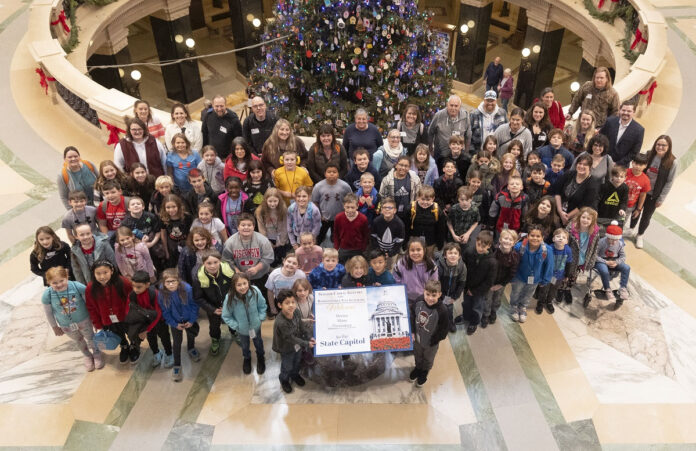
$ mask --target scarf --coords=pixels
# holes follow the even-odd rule
[[[394,149],[391,148],[388,143],[384,143],[384,146],[383,144],[385,154],[392,160],[396,160],[403,152],[403,146],[400,142],[398,146],[398,147]]]

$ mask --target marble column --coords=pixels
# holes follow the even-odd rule
[[[259,43],[261,39],[263,31],[263,0],[228,0],[229,6],[229,12],[232,24],[232,32],[236,49]],[[254,66],[254,61],[261,59],[262,55],[260,46],[256,48],[235,53],[236,58],[237,68],[245,76]]]
[[[485,68],[485,60],[492,7],[492,0],[461,0],[459,20],[456,30],[457,35],[455,53],[456,80],[469,85],[482,78]]]
[[[117,29],[108,28],[105,30],[106,42],[93,53],[87,60],[87,66],[114,65],[119,65],[132,63],[128,46],[128,32],[127,28]],[[123,70],[124,76],[121,76],[118,68],[107,68],[103,69],[93,69],[88,72],[93,80],[107,88],[114,88],[133,96],[133,91],[138,85],[128,76],[129,70]]]
[[[206,27],[204,9],[202,0],[191,0],[189,11],[189,15],[192,29],[197,30]]]
[[[187,4],[185,9],[181,9],[174,11],[166,11],[150,16],[150,21],[158,54],[160,61],[170,60],[195,56],[195,49],[187,47],[187,40],[192,38],[192,33]],[[198,65],[198,62],[194,60],[161,67],[162,74],[168,99],[189,104],[203,97],[203,93]]]

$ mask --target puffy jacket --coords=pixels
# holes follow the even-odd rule
[[[331,271],[325,270],[323,262],[320,265],[313,269],[307,277],[314,290],[325,288],[329,289],[338,288],[343,277],[346,273],[345,267],[340,263]]]
[[[86,285],[90,282],[92,277],[90,265],[87,260],[83,252],[79,241],[74,242],[71,249],[72,255],[71,260],[72,272],[75,277],[75,280]],[[114,251],[109,243],[109,236],[99,234],[94,236],[94,262],[101,260],[107,260],[117,267]]]
[[[542,285],[546,285],[550,282],[553,275],[554,264],[553,259],[553,250],[548,244],[542,243],[536,251],[530,251],[526,239],[517,243],[514,248],[514,251],[520,254],[520,259],[518,268],[514,278],[527,284],[529,276],[534,276],[534,282]]]
[[[209,314],[213,314],[216,309],[221,308],[230,288],[232,276],[236,273],[227,262],[222,261],[217,276],[213,276],[208,273],[202,265],[198,270],[196,276],[193,281],[193,294],[194,298],[200,307],[204,309]]]
[[[496,226],[496,230],[499,232],[506,228],[517,231],[521,230],[522,220],[526,214],[527,206],[527,195],[521,192],[514,200],[507,188],[503,188],[498,195],[496,199],[492,204],[489,212],[492,219],[497,217]]]
[[[236,299],[230,301],[229,296],[225,296],[223,307],[222,319],[231,329],[236,331],[241,335],[248,336],[250,330],[259,330],[262,322],[266,319],[267,306],[266,301],[258,288],[254,285],[250,285],[244,301]]]
[[[114,286],[103,287],[102,293],[98,298],[94,297],[93,290],[94,284],[99,282],[90,282],[87,286],[85,292],[86,305],[90,318],[95,329],[102,329],[106,325],[112,325],[110,314],[116,315],[119,322],[123,322],[128,313],[129,307],[128,294],[132,289],[131,282],[124,278],[119,276],[123,284],[123,291],[122,296]]]
[[[510,282],[517,272],[520,260],[520,254],[511,250],[506,254],[501,251],[497,246],[494,252],[494,257],[497,262],[496,275],[494,280],[494,284],[505,285]]]
[[[170,293],[169,299],[165,302],[165,296],[162,292],[162,288],[160,285],[160,296],[158,296],[158,300],[165,322],[172,327],[176,327],[180,324],[188,322],[195,323],[197,319],[199,306],[194,300],[191,286],[184,282],[179,282],[184,286],[186,299],[186,303],[180,298],[178,290],[174,292]]]

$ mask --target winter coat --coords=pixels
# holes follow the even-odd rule
[[[267,306],[266,301],[258,288],[254,285],[250,285],[244,301],[229,298],[229,294],[225,297],[223,306],[222,319],[231,329],[236,331],[241,335],[248,336],[250,330],[259,331],[262,321],[266,320]]]
[[[106,326],[113,324],[109,315],[116,315],[119,322],[124,322],[129,309],[128,295],[132,289],[131,282],[124,278],[119,276],[123,284],[123,297],[119,294],[117,289],[112,285],[103,288],[102,293],[98,298],[95,298],[93,292],[94,284],[99,282],[90,282],[87,286],[85,293],[86,306],[95,330],[102,329]]]
[[[438,275],[441,285],[442,295],[451,298],[455,300],[459,298],[463,292],[465,287],[467,276],[467,269],[461,258],[455,266],[449,266],[444,255],[438,255],[436,259],[436,263],[438,270]]]
[[[217,276],[212,276],[206,271],[204,266],[200,267],[193,282],[193,295],[197,304],[209,314],[214,314],[215,310],[223,307],[223,302],[226,297],[231,285],[231,280],[235,272],[227,262],[222,261]]]
[[[485,254],[479,254],[475,247],[468,247],[464,253],[463,260],[467,268],[466,290],[471,292],[473,296],[483,296],[489,291],[494,282],[496,271],[497,262],[492,253],[488,252]]]
[[[381,198],[390,197],[394,198],[394,188],[395,184],[394,175],[394,168],[382,180],[379,192]],[[410,178],[410,202],[413,202],[416,198],[417,192],[421,185],[420,179],[417,173],[411,170],[407,173]]]
[[[484,106],[484,102],[480,102],[478,108],[470,112],[471,136],[471,145],[470,152],[473,153],[478,152],[481,148],[484,138],[484,132],[483,127],[484,123],[484,119],[487,115],[491,117],[492,130],[487,131],[486,135],[491,134],[501,125],[508,122],[507,114],[505,110],[496,105],[495,110],[491,113],[486,113]]]
[[[553,250],[550,246],[542,242],[539,248],[535,251],[530,251],[527,239],[517,243],[513,250],[520,255],[518,268],[515,275],[515,279],[524,283],[528,283],[528,277],[533,276],[535,284],[546,285],[550,282],[553,275],[554,266],[553,257]]]
[[[573,253],[573,261],[567,269],[566,276],[568,279],[568,288],[574,284],[579,272],[593,268],[597,257],[597,250],[599,239],[599,234],[600,230],[599,226],[595,226],[594,230],[590,233],[588,241],[587,248],[585,255],[585,261],[583,265],[579,265],[580,245],[580,234],[573,221],[568,227],[569,237],[569,245]]]
[[[80,282],[84,284],[88,284],[92,277],[91,272],[91,266],[88,261],[83,252],[79,241],[75,241],[71,249],[72,254],[71,259],[72,273],[75,277],[76,281]],[[107,260],[117,267],[114,252],[109,242],[109,237],[105,235],[94,235],[94,257],[93,261]]]
[[[521,230],[522,220],[526,216],[528,205],[528,199],[526,194],[522,191],[514,200],[507,188],[503,188],[498,195],[496,199],[492,204],[489,212],[491,219],[497,218],[496,225],[496,229],[499,233],[505,228],[517,231]]]
[[[186,303],[181,299],[178,290],[170,293],[168,301],[166,303],[162,292],[162,288],[160,285],[160,293],[158,299],[164,320],[169,326],[175,328],[180,324],[188,322],[193,324],[197,321],[199,307],[193,297],[193,292],[191,286],[184,282],[180,282],[184,287],[186,299]]]
[[[596,88],[593,81],[589,80],[583,84],[579,91],[574,96],[568,111],[571,116],[576,112],[579,107],[584,111],[590,111],[594,114],[596,127],[600,127],[604,125],[607,117],[618,114],[620,101],[617,91],[612,87],[607,85],[601,90]]]
[[[520,254],[512,249],[506,254],[501,251],[497,246],[493,254],[497,262],[496,273],[494,280],[494,284],[505,286],[512,280],[516,273],[520,262]]]
[[[346,273],[345,267],[340,263],[331,271],[327,271],[324,267],[324,263],[321,263],[320,265],[313,269],[307,277],[314,290],[326,288],[327,289],[339,288],[342,278]]]

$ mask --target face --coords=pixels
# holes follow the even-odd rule
[[[487,112],[491,112],[494,111],[496,104],[496,100],[494,99],[485,99],[484,102],[484,107]]]
[[[363,130],[367,128],[368,126],[368,119],[367,115],[363,114],[361,114],[355,116],[355,122],[356,128],[360,129],[358,130]]]
[[[668,152],[669,148],[669,143],[664,139],[660,139],[656,142],[655,147],[656,153],[661,157],[662,157]]]
[[[331,271],[337,266],[338,262],[338,258],[336,257],[324,257],[322,261],[323,261],[324,267],[327,271]]]
[[[429,156],[428,152],[420,151],[416,153],[416,158],[419,163],[422,163],[428,160]]]
[[[234,199],[238,198],[240,194],[241,189],[241,185],[238,182],[234,181],[230,181],[226,186],[227,191],[230,197]]]
[[[93,246],[94,240],[90,226],[81,226],[76,229],[76,236],[79,241],[84,248],[89,248]]]
[[[634,162],[633,161],[631,168],[634,175],[638,175],[644,171],[646,167],[646,165],[642,164],[638,164]]]
[[[277,135],[278,137],[281,141],[285,141],[289,138],[291,131],[289,126],[285,124],[284,124],[279,127]]]
[[[294,274],[298,267],[298,260],[294,257],[287,257],[283,262],[283,269],[284,269],[286,273]]]
[[[539,122],[543,119],[544,115],[544,111],[543,108],[538,107],[534,107],[533,112],[532,110],[532,115],[535,122]]]
[[[580,118],[581,130],[585,130],[589,129],[592,123],[592,117],[586,114],[582,114]]]
[[[302,286],[298,286],[298,287],[295,291],[296,296],[298,300],[305,300],[307,299],[309,295],[309,291],[306,287]]]
[[[580,216],[579,221],[580,227],[584,229],[587,229],[591,226],[592,222],[592,216],[586,212]]]
[[[576,165],[576,170],[579,175],[584,176],[588,175],[590,170],[589,166],[586,162],[582,161],[579,161]]]
[[[95,269],[94,273],[94,277],[97,281],[99,283],[104,286],[108,283],[112,276],[113,272],[109,267],[105,266],[100,266]]]
[[[130,128],[129,128],[132,138],[136,141],[142,140],[144,136],[144,132],[143,128],[136,124],[131,124]]]
[[[536,247],[540,246],[543,240],[542,231],[536,229],[529,232],[528,237],[528,242],[530,246]]]
[[[477,160],[479,166],[487,167],[490,162],[490,160],[486,157],[479,157]]]
[[[325,178],[328,183],[331,184],[335,183],[338,179],[339,175],[338,169],[331,167],[326,169],[325,174]]]
[[[201,176],[197,176],[199,177],[191,177],[189,178],[189,182],[193,188],[197,191],[203,192],[205,189],[205,179]]]
[[[457,99],[450,99],[447,104],[447,111],[449,116],[455,118],[458,116],[461,106],[461,101]]]
[[[145,292],[149,288],[150,284],[148,283],[136,282],[132,282],[132,286],[133,290],[136,294],[141,294]]]
[[[119,235],[118,242],[121,246],[126,247],[132,247],[134,244],[134,239],[132,236],[124,235]]]
[[[395,166],[395,171],[396,175],[400,178],[402,178],[406,176],[409,170],[410,166],[407,160],[400,160]]]
[[[284,166],[287,171],[291,171],[295,170],[297,162],[296,161],[297,156],[293,153],[288,153],[290,154],[284,154],[283,156]]]
[[[541,161],[539,157],[538,156],[534,154],[530,154],[527,159],[528,165],[529,166],[540,162]]]
[[[289,297],[284,299],[282,303],[279,305],[281,312],[284,316],[289,318],[293,317],[295,311],[297,307],[297,303],[295,297]]]
[[[472,199],[466,197],[466,196],[463,195],[458,198],[458,202],[460,206],[463,210],[467,210],[471,207],[472,203]]]
[[[198,218],[203,224],[207,224],[211,222],[213,216],[211,211],[207,208],[201,208],[198,213]]]
[[[331,134],[321,134],[319,139],[323,147],[329,147],[333,142],[333,135]]]
[[[361,155],[357,155],[355,158],[355,163],[358,168],[361,172],[364,172],[367,168],[369,164],[369,156],[362,154]]]
[[[553,240],[554,244],[559,248],[562,248],[567,244],[568,240],[565,234],[563,233],[559,233],[555,235],[554,234]]]
[[[415,124],[417,119],[417,115],[415,111],[412,109],[410,109],[406,112],[405,117],[405,123],[410,126]]]
[[[106,190],[104,191],[104,195],[107,200],[112,203],[115,203],[119,201],[121,194],[121,190],[115,189],[117,188],[111,188],[113,189]]]
[[[510,146],[508,149],[508,152],[512,154],[518,159],[522,152],[522,150],[519,146],[515,145],[514,146]]]
[[[553,103],[554,99],[554,93],[552,92],[547,92],[542,98],[542,100],[544,104],[547,108],[550,108]]]
[[[176,138],[174,144],[175,150],[180,153],[187,153],[188,151],[188,146],[185,140],[181,138]]]
[[[143,183],[145,182],[147,177],[147,173],[145,169],[141,167],[138,167],[132,171],[133,178],[139,183]]]
[[[514,161],[508,158],[508,159],[503,160],[502,165],[502,167],[506,172],[511,170],[515,165],[514,166]]]
[[[220,117],[224,116],[226,113],[226,103],[225,99],[221,98],[217,98],[213,100],[212,104],[214,112]]]
[[[554,173],[558,173],[559,172],[564,168],[564,164],[559,162],[552,162],[551,164],[551,168]]]
[[[85,209],[86,204],[86,200],[84,199],[73,199],[68,201],[72,209],[76,211],[81,211]]]
[[[550,139],[550,142],[553,147],[557,149],[562,145],[563,140],[562,135],[558,134],[554,134]]]
[[[500,57],[495,57],[493,61],[496,66],[500,64],[501,60]]]
[[[420,207],[425,209],[429,208],[433,205],[434,201],[434,198],[429,196],[418,196],[417,198],[417,202]]]
[[[595,87],[599,89],[603,89],[607,84],[607,77],[605,72],[604,71],[600,71],[595,74],[594,79],[594,83]]]
[[[261,180],[263,175],[263,171],[260,169],[254,169],[249,172],[252,181],[257,182]]]
[[[518,131],[520,128],[522,124],[523,119],[520,115],[515,115],[510,117],[510,121],[509,122],[510,126],[510,130],[514,133]]]
[[[106,180],[114,180],[117,174],[117,170],[114,166],[108,165],[103,167],[102,172],[102,174]]]
[[[551,212],[552,208],[551,203],[547,200],[543,200],[538,206],[537,212],[539,217],[546,217]]]
[[[463,148],[462,144],[452,142],[454,143],[449,144],[449,147],[452,154],[455,158],[459,156]]]
[[[246,156],[246,152],[243,146],[239,145],[236,145],[234,151],[236,157],[240,159],[242,159]]]
[[[517,179],[510,179],[508,183],[508,188],[510,193],[515,195],[519,194],[522,190],[522,184],[521,180]]]
[[[501,235],[499,239],[499,244],[501,249],[506,250],[511,249],[514,244],[514,242],[512,238],[509,234],[505,233],[505,234]]]
[[[240,294],[244,295],[248,292],[249,288],[249,282],[247,279],[241,278],[235,283],[235,291]]]
[[[485,244],[481,241],[480,240],[476,240],[475,246],[478,254],[483,254],[487,253],[491,246],[490,244]]]
[[[435,292],[425,291],[424,294],[424,299],[427,305],[431,306],[435,305],[438,301],[440,296],[441,296],[441,292]]]
[[[241,221],[238,225],[238,230],[240,234],[241,237],[246,238],[250,238],[253,234],[254,230],[254,226],[253,222],[248,220],[243,220],[245,221]]]
[[[619,173],[611,176],[611,180],[614,185],[616,186],[620,186],[624,182],[626,178],[626,174],[624,173]]]
[[[165,203],[165,210],[170,217],[175,217],[179,214],[179,209],[176,203],[172,201]]]
[[[259,120],[264,121],[266,114],[266,104],[261,98],[256,98],[252,100],[251,107],[255,115]]]
[[[351,219],[357,216],[358,205],[354,202],[347,202],[349,203],[344,203],[344,211],[346,216]]]
[[[269,196],[266,201],[267,204],[270,209],[274,209],[278,207],[280,200],[278,197],[274,196]]]
[[[484,150],[491,152],[495,152],[497,150],[497,146],[495,142],[491,140],[488,140],[486,143]]]
[[[301,237],[300,242],[300,246],[307,251],[310,251],[313,247],[314,246],[314,242],[313,238],[309,237]]]
[[[359,278],[365,275],[366,275],[366,271],[364,269],[362,265],[356,265],[352,270],[351,272],[351,276],[355,278]]]
[[[143,122],[147,122],[147,118],[149,113],[149,107],[144,103],[139,103],[135,108],[138,118],[142,120]]]
[[[386,265],[386,260],[384,256],[380,256],[376,258],[375,258],[370,261],[370,265],[375,273],[379,275],[383,273],[385,269]]]
[[[363,190],[363,193],[368,194],[369,194],[374,187],[375,183],[374,184],[374,179],[370,178],[365,178],[360,180],[360,185]]]
[[[75,150],[71,150],[67,152],[65,156],[65,160],[69,166],[74,167],[75,167],[79,166],[80,160],[80,156]]]
[[[183,108],[179,107],[178,107],[173,110],[172,116],[175,122],[180,125],[186,122],[186,114]]]
[[[157,188],[158,192],[164,196],[165,196],[171,193],[172,189],[172,185],[170,184],[164,184]]]
[[[388,136],[388,142],[390,147],[393,148],[397,148],[401,142],[401,137],[399,133],[400,132],[391,132]]]
[[[309,197],[307,193],[304,191],[300,191],[300,192],[296,194],[295,199],[298,205],[298,206],[305,207],[307,206],[309,201]]]
[[[532,171],[531,176],[532,180],[537,184],[542,184],[544,180],[544,173],[540,171]]]
[[[595,142],[592,147],[592,154],[595,155],[600,155],[602,154],[604,150],[604,146],[600,143],[599,142]]]
[[[178,278],[171,277],[169,278],[164,279],[163,283],[166,289],[171,292],[176,291],[178,288],[179,282]]]
[[[414,243],[409,246],[408,253],[409,251],[409,256],[413,262],[419,262],[423,261],[425,253],[425,249],[423,247],[420,243]]]
[[[382,205],[381,212],[382,214],[386,220],[390,220],[394,217],[395,213],[395,207],[393,204],[389,203],[390,204],[386,204]]]
[[[215,163],[216,157],[216,153],[212,151],[209,150],[204,153],[203,156],[204,161],[209,165],[213,165]]]
[[[454,265],[458,263],[460,257],[460,253],[456,248],[454,249],[449,249],[445,254],[445,258],[447,262],[448,263],[453,266]]]
[[[481,179],[477,178],[471,178],[468,183],[469,186],[475,191],[476,191],[480,188],[482,183]]]
[[[451,163],[446,163],[443,168],[443,171],[446,176],[451,177],[455,174],[456,170],[455,164]]]
[[[47,233],[42,233],[38,234],[37,240],[42,247],[46,249],[50,249],[53,245],[53,240],[52,236]]]

